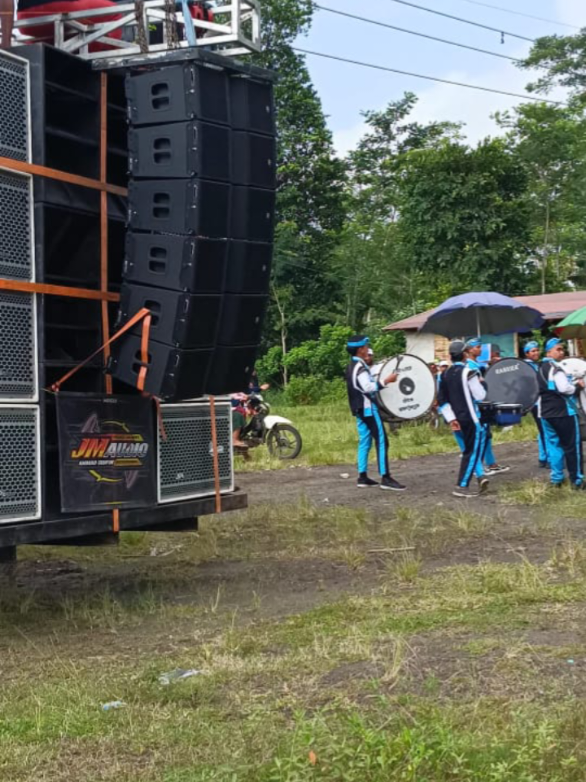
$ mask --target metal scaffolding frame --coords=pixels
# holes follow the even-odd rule
[[[213,51],[225,56],[239,56],[261,51],[260,18],[260,0],[227,0],[223,5],[213,8],[214,22],[193,19],[187,12],[187,0],[182,0],[175,6],[177,23],[183,25],[186,40],[176,41],[170,33],[169,16],[169,0],[137,0],[137,2],[117,3],[116,6],[29,18],[17,22],[15,27],[29,30],[36,26],[53,26],[54,44],[57,48],[90,60],[121,58],[137,54],[161,54],[175,48],[181,49],[195,47]],[[148,40],[148,32],[142,36],[143,42],[141,47],[139,30],[148,31],[153,24],[161,27],[163,43],[151,44]],[[92,43],[106,44],[110,50],[89,52]],[[26,37],[21,34],[15,44],[35,41],[34,36]],[[121,38],[111,37],[115,31],[120,31]]]

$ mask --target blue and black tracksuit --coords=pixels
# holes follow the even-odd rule
[[[542,362],[538,372],[538,379],[540,390],[538,405],[539,416],[542,422],[548,458],[551,470],[551,482],[556,486],[564,481],[564,464],[567,469],[572,483],[577,486],[581,485],[584,479],[582,446],[577,407],[575,396],[576,389],[556,362],[547,359]]]
[[[360,358],[354,358],[346,371],[348,398],[351,411],[356,418],[359,437],[358,452],[358,472],[362,475],[367,473],[369,456],[373,443],[376,448],[378,466],[381,477],[390,475],[388,457],[388,437],[375,400],[375,394],[382,388],[378,382],[372,378],[368,366]]]
[[[486,391],[481,381],[479,373],[463,363],[457,361],[443,374],[438,397],[439,408],[448,424],[456,420],[460,427],[460,434],[464,445],[457,485],[463,488],[468,487],[475,472],[480,478],[479,465],[481,470],[487,441],[487,427],[481,421],[477,402],[484,400]]]
[[[531,411],[531,412],[536,424],[538,432],[537,436],[538,448],[538,457],[541,464],[549,463],[547,452],[546,440],[542,420],[539,416],[538,409],[538,403],[537,401]],[[525,363],[532,367],[537,374],[540,368],[540,364],[525,358]]]

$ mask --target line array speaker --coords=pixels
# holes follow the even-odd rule
[[[233,75],[231,71],[192,63],[129,75],[126,85],[130,116],[129,151],[131,178],[129,190],[129,223],[122,294],[117,325],[121,326],[145,305],[153,314],[146,384],[149,391],[168,400],[194,398],[205,393],[224,394],[247,386],[260,340],[268,298],[275,221],[276,153],[272,83]],[[135,382],[141,366],[140,327],[122,339],[113,351],[112,370],[115,377],[125,382]]]

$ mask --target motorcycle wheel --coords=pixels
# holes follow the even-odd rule
[[[302,447],[302,439],[300,434],[293,426],[286,424],[276,424],[270,432],[267,439],[267,447],[271,456],[274,456],[282,460],[291,460],[297,458],[301,451]]]

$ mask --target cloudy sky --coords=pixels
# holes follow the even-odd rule
[[[423,122],[433,119],[466,122],[465,132],[472,143],[497,131],[490,114],[515,106],[517,99],[440,84],[308,56],[307,60],[314,83],[321,97],[340,154],[353,147],[363,132],[361,110],[381,108],[407,91],[415,92],[420,98],[414,117]],[[297,42],[303,48],[417,73],[519,93],[523,93],[529,76],[506,60],[446,45],[317,10],[310,34]],[[571,34],[586,25],[586,0],[411,0],[417,4],[530,38],[551,34]],[[317,4],[402,27],[515,57],[524,57],[532,44],[505,35],[504,44],[499,34],[405,6],[390,0],[318,0]],[[480,2],[551,20],[544,22],[482,6]]]

